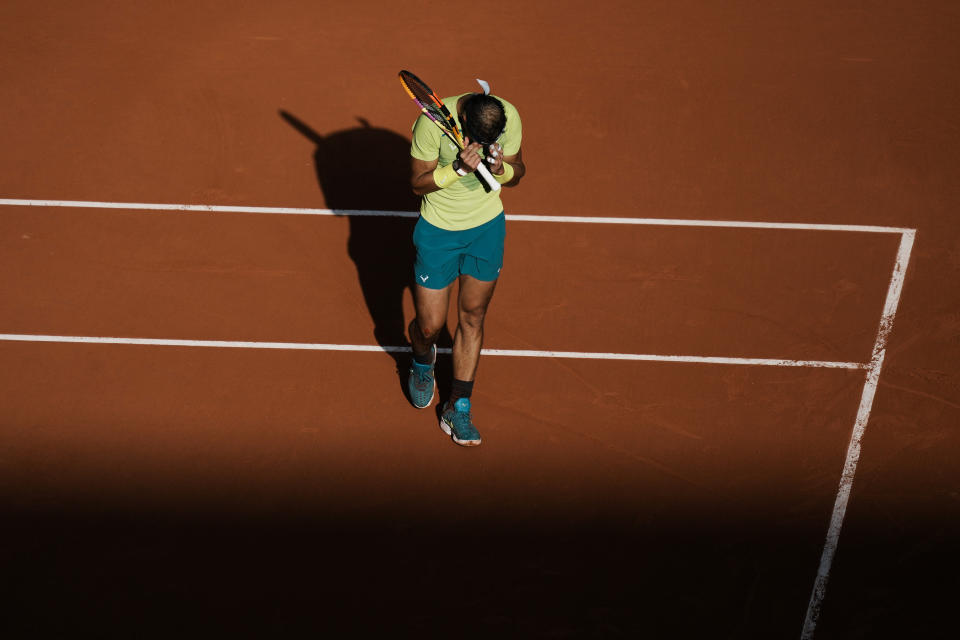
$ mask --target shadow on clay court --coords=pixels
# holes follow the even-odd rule
[[[281,118],[315,145],[313,157],[317,180],[328,208],[338,211],[394,211],[414,212],[419,210],[419,198],[410,189],[410,140],[392,131],[371,126],[366,120],[357,117],[360,127],[321,134],[289,112],[280,110]],[[350,230],[347,251],[355,266],[365,302],[374,323],[374,338],[381,347],[408,346],[403,305],[404,291],[413,287],[413,266],[415,255],[412,238],[416,218],[350,215]],[[449,358],[441,358],[437,364],[438,397],[445,397],[451,374]],[[392,353],[396,363],[399,383],[405,392],[410,357],[408,353]],[[452,337],[445,328],[438,342],[441,347],[451,347]]]

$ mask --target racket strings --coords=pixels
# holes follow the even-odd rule
[[[459,140],[459,130],[455,121],[452,116],[432,90],[421,80],[413,74],[407,71],[400,71],[400,77],[401,83],[409,94],[428,115],[452,135]]]
[[[442,119],[446,118],[437,104],[438,101],[429,87],[418,78],[409,72],[403,71],[400,74],[401,82],[409,94],[419,103],[421,107],[427,109]]]
[[[429,97],[433,92],[426,84],[415,75],[403,69],[399,74],[401,81],[407,90],[416,98],[422,100]]]

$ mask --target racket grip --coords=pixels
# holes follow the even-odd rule
[[[477,170],[480,174],[481,178],[485,181],[490,188],[491,191],[495,192],[500,190],[501,186],[483,163],[477,166]]]

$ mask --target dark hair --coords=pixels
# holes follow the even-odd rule
[[[464,127],[472,142],[474,141],[491,145],[501,134],[506,127],[506,118],[504,106],[499,100],[491,96],[483,94],[472,94],[464,103],[463,110],[465,118]]]

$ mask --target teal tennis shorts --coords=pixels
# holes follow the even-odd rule
[[[502,211],[497,217],[482,225],[470,229],[453,231],[438,228],[421,217],[414,228],[413,241],[416,249],[415,274],[417,284],[428,289],[444,289],[462,274],[470,275],[478,280],[490,282],[497,279],[503,264],[505,232],[505,216]]]

